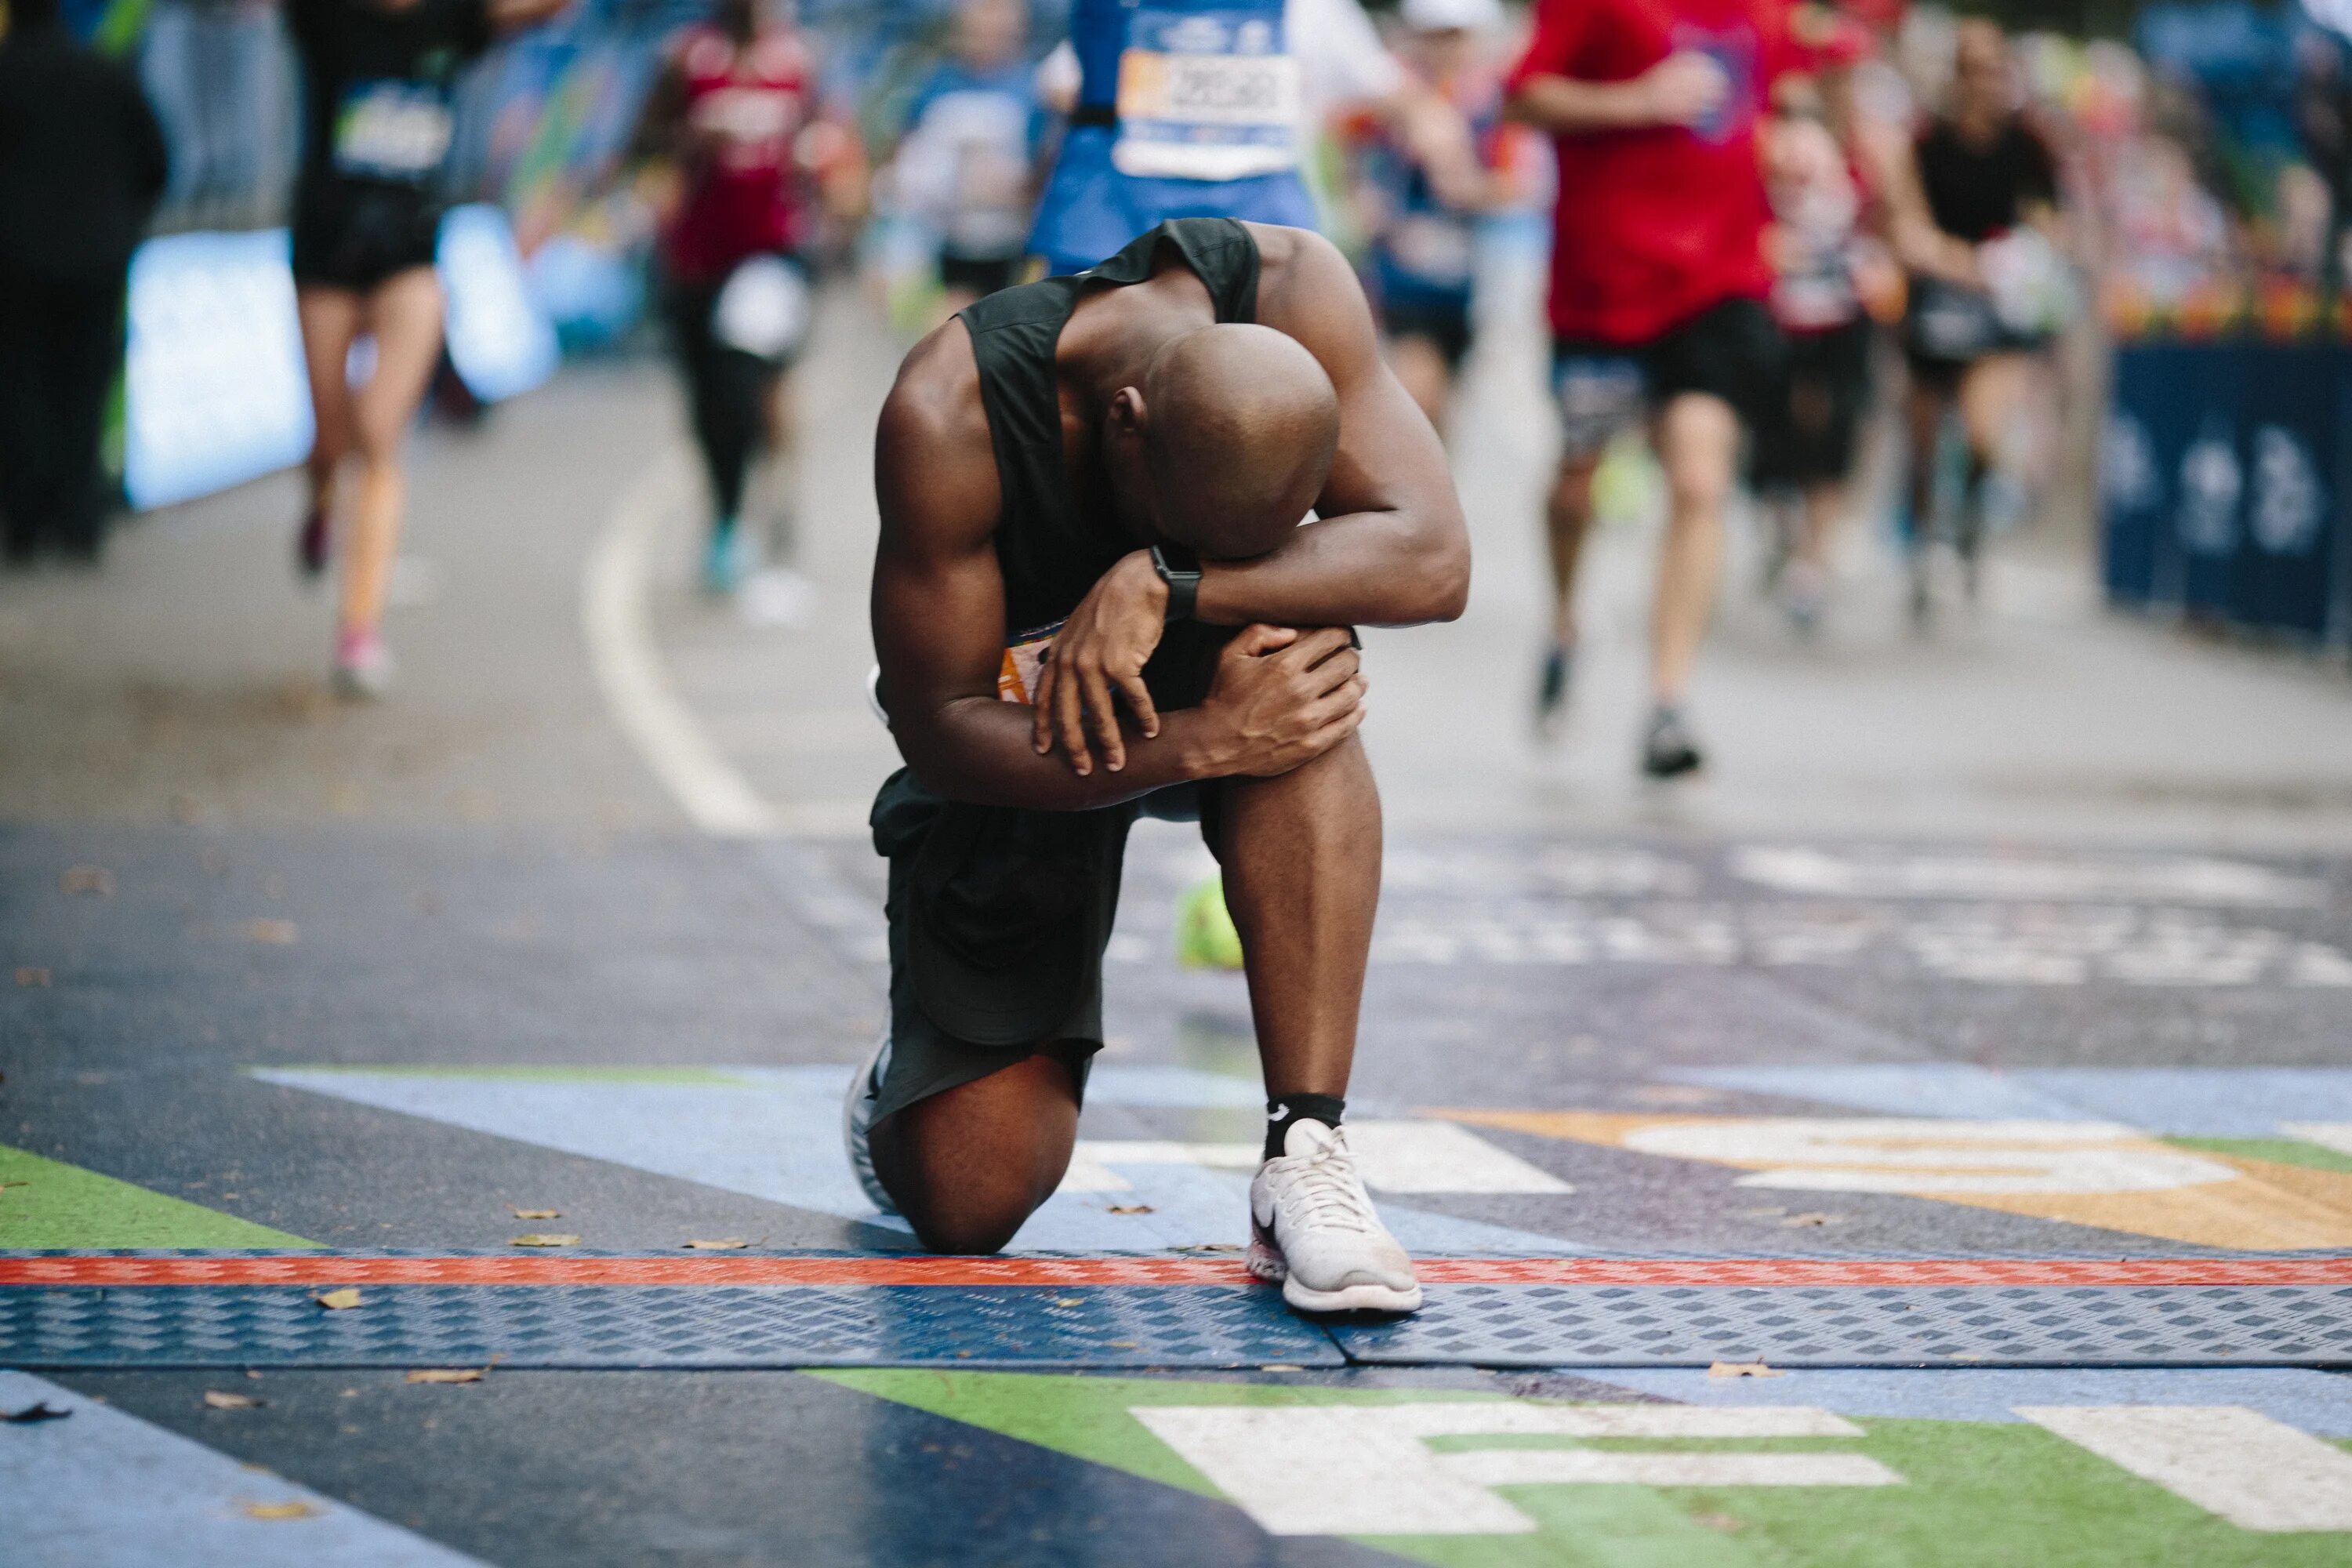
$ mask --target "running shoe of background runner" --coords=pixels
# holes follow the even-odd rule
[[[395,673],[395,663],[381,635],[373,632],[344,634],[339,642],[331,678],[336,695],[352,700],[378,700],[388,694]]]
[[[1293,1122],[1286,1135],[1283,1156],[1263,1163],[1251,1186],[1252,1235],[1246,1261],[1252,1274],[1262,1280],[1282,1283],[1285,1300],[1299,1311],[1417,1311],[1423,1299],[1411,1258],[1377,1217],[1343,1131],[1303,1119]]]
[[[1537,724],[1539,731],[1548,735],[1556,732],[1562,720],[1572,672],[1573,646],[1556,642],[1547,649],[1540,665],[1537,702]]]
[[[866,1195],[885,1214],[896,1214],[896,1205],[880,1182],[874,1164],[870,1146],[870,1134],[881,1086],[887,1073],[891,1041],[887,1017],[876,1046],[854,1074],[844,1103],[842,1127],[845,1150],[852,1170]]]
[[[749,574],[753,564],[751,542],[731,518],[713,527],[705,549],[701,578],[704,592],[718,598],[732,595]]]
[[[329,563],[331,544],[331,520],[325,507],[312,507],[306,515],[298,533],[296,552],[299,571],[306,580],[314,580],[322,575]]]
[[[1703,765],[1704,756],[1677,709],[1661,706],[1654,710],[1644,739],[1642,763],[1643,773],[1654,779],[1667,779],[1696,772]]]

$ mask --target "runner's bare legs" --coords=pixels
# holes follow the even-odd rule
[[[1351,1065],[1381,873],[1381,821],[1377,789],[1361,742],[1352,737],[1312,762],[1275,778],[1219,780],[1226,895],[1242,941],[1268,1095],[1304,1092],[1344,1096]],[[940,1252],[985,1253],[999,1250],[1062,1180],[1074,1145],[1078,1114],[1075,1083],[1059,1058],[1043,1054],[925,1100],[875,1124],[869,1146],[882,1184],[927,1248]]]

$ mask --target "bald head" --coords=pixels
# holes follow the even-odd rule
[[[1315,357],[1293,338],[1263,326],[1234,323],[1198,328],[1168,341],[1153,354],[1143,379],[1145,457],[1162,528],[1205,556],[1234,560],[1274,549],[1312,507],[1328,477],[1339,436],[1339,399],[1328,376]]]

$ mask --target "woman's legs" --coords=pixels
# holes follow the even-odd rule
[[[374,373],[352,398],[352,431],[361,467],[343,577],[340,620],[341,647],[345,655],[376,643],[402,520],[405,481],[401,468],[405,436],[440,353],[443,304],[438,279],[429,267],[406,268],[380,285],[365,298],[366,324],[377,342]]]

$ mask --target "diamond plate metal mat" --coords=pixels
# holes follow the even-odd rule
[[[16,1288],[0,1289],[0,1365],[31,1368],[154,1366],[454,1366],[488,1364],[551,1368],[683,1368],[940,1364],[968,1367],[1227,1367],[1265,1364],[1341,1366],[1346,1360],[1321,1329],[1290,1315],[1272,1292],[1245,1287],[1052,1288],[534,1287],[427,1285],[363,1288],[360,1307],[325,1310],[305,1289],[237,1287]]]
[[[1135,1254],[964,1258],[846,1252],[646,1256],[579,1251],[552,1256],[502,1253],[0,1252],[0,1366],[263,1366],[773,1367],[892,1365],[1043,1368],[1385,1364],[1530,1366],[1689,1365],[1759,1359],[1780,1366],[2352,1364],[2352,1258],[2312,1255],[2189,1258],[1424,1258],[1427,1306],[1413,1319],[1304,1321],[1225,1256]],[[360,1289],[360,1306],[331,1311],[314,1298],[338,1285]]]
[[[2338,1285],[1954,1286],[1939,1288],[1697,1287],[1694,1288],[1458,1285],[1432,1289],[1419,1315],[1388,1323],[1333,1325],[1331,1332],[1351,1361],[1363,1363],[1514,1366],[1705,1365],[1717,1361],[1764,1362],[1776,1366],[2059,1365],[2073,1366],[2175,1364],[2326,1365],[2352,1363],[2352,1287]]]

